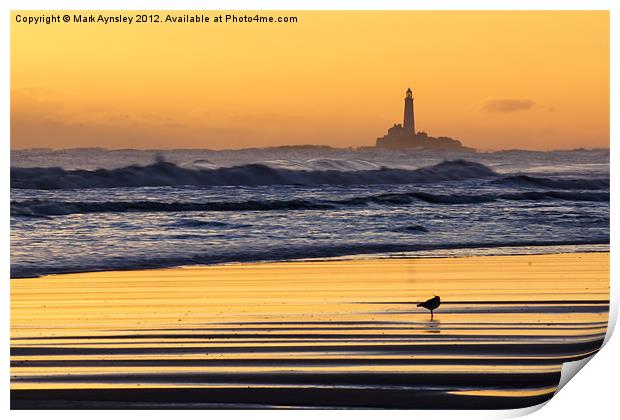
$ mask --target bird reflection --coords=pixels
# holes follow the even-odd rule
[[[437,334],[441,332],[441,325],[440,321],[436,320],[434,320],[428,322],[424,324],[421,330],[424,334],[425,333]]]

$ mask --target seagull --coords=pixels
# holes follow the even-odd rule
[[[440,297],[438,296],[434,296],[434,297],[424,302],[417,304],[417,307],[423,307],[431,311],[431,322],[433,319],[433,311],[439,307],[441,302]]]

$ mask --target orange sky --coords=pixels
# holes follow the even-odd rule
[[[64,12],[14,12],[11,27],[11,148],[50,147],[165,148],[235,148],[292,144],[324,144],[338,146],[369,146],[395,122],[401,122],[404,93],[409,86],[414,90],[416,128],[437,136],[445,135],[460,139],[467,146],[483,149],[525,148],[546,150],[585,147],[609,147],[609,12],[508,11],[344,12],[266,12],[262,15],[298,15],[299,23],[247,24],[77,24],[28,25],[15,22],[15,15],[38,16]],[[122,12],[105,11],[105,16],[116,16]],[[221,12],[204,12],[212,18]],[[163,17],[170,12],[154,12]]]

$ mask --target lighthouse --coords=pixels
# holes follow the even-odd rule
[[[387,129],[387,134],[376,139],[376,147],[388,149],[427,149],[439,151],[456,150],[474,150],[463,146],[460,141],[449,137],[433,137],[422,131],[416,133],[415,128],[413,91],[409,87],[406,92],[405,101],[403,123],[398,123]]]
[[[412,90],[409,87],[406,92],[404,111],[404,115],[403,128],[406,135],[415,135],[414,107]]]

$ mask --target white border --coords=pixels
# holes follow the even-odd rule
[[[183,10],[187,9],[206,10],[607,10],[612,9],[615,2],[611,0],[519,0],[394,0],[355,0],[221,0],[204,1],[196,0],[134,0],[130,1],[114,0],[7,0],[8,10],[68,10],[72,9],[93,10]]]
[[[5,196],[9,198],[9,148],[10,76],[9,72],[10,48],[10,10],[65,10],[69,9],[150,10],[380,10],[611,10],[611,47],[610,98],[611,162],[611,209],[617,208],[617,172],[614,167],[619,161],[619,148],[613,144],[618,141],[618,34],[620,8],[617,1],[607,0],[411,0],[356,1],[336,0],[220,0],[214,1],[180,0],[175,1],[165,0],[95,0],[21,1],[9,0],[3,2],[1,7],[5,13],[0,21],[2,39],[0,75],[1,85],[0,128],[5,144],[0,155],[3,172],[1,183]],[[582,373],[548,403],[549,407],[536,413],[535,418],[610,418],[609,413],[617,412],[618,406],[615,385],[620,363],[615,356],[619,348],[618,339],[614,339],[600,352]],[[312,411],[270,411],[265,412],[227,411],[212,411],[208,412],[182,411],[177,415],[202,419],[205,415],[225,418],[248,417],[259,420],[293,416],[297,418],[332,417],[353,417],[364,420],[373,418],[378,414],[373,411],[323,411],[319,413]],[[9,408],[9,264],[10,258],[9,243],[6,239],[2,244],[3,264],[1,265],[4,297],[2,308],[4,331],[2,378],[4,382],[3,408]],[[408,419],[422,415],[425,419],[470,418],[475,419],[512,417],[530,413],[534,409],[495,411],[389,411],[391,417]],[[618,265],[612,257],[611,270],[612,286],[609,337],[617,319],[618,297]],[[51,419],[81,418],[86,413],[58,411],[40,412],[14,411],[11,416],[26,418],[44,415]],[[133,417],[144,415],[139,412],[111,412],[90,411],[87,415],[95,419],[111,416]],[[0,217],[5,238],[9,236],[10,200],[5,199]],[[154,419],[166,419],[175,413],[168,411],[152,411],[145,414]],[[616,242],[612,234],[611,247],[612,256],[616,256]],[[611,232],[617,232],[618,223],[612,215]]]

